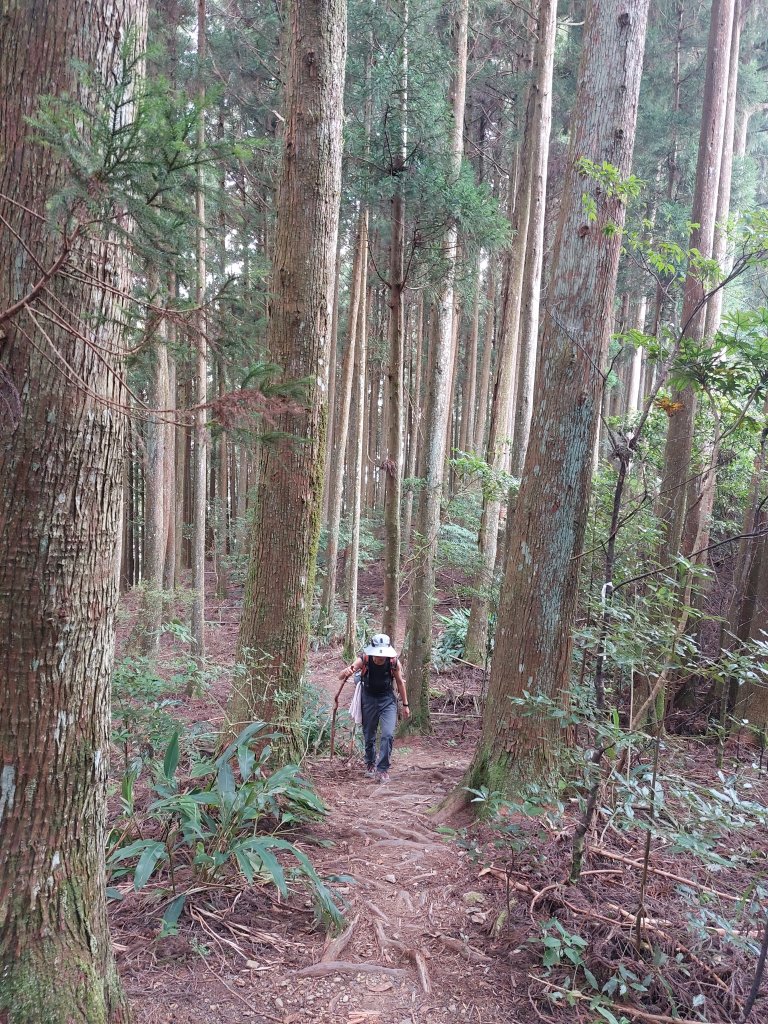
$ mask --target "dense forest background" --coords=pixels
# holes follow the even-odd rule
[[[379,630],[403,652],[412,718],[398,743],[451,762],[450,782],[410,840],[392,810],[392,842],[436,843],[482,866],[496,913],[480,911],[485,953],[463,933],[442,945],[491,977],[524,947],[527,983],[498,995],[497,1020],[533,1011],[544,1020],[757,1021],[768,1012],[763,975],[768,947],[765,756],[768,733],[768,173],[768,59],[763,0],[572,0],[568,3],[323,0],[126,0],[9,2],[0,20],[0,754],[0,1022],[127,1022],[131,1012],[116,969],[107,911],[141,915],[152,941],[205,934],[221,893],[276,891],[287,906],[311,893],[318,930],[348,937],[317,962],[341,963],[360,908],[306,836],[345,805],[341,790],[355,770],[352,722],[333,708],[333,675]],[[408,962],[426,1000],[432,987],[427,939],[393,940],[378,913],[379,960]],[[306,1010],[313,1021],[389,1019],[386,1004],[353,1018]],[[351,751],[335,775],[335,741]]]

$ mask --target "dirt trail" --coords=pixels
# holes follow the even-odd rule
[[[440,835],[430,811],[460,780],[475,741],[459,718],[443,717],[434,738],[396,739],[389,785],[379,785],[365,776],[358,751],[349,757],[349,734],[340,730],[338,756],[313,760],[308,769],[332,812],[313,833],[328,846],[304,846],[321,875],[346,877],[333,887],[346,901],[347,932],[331,941],[313,926],[309,908],[303,917],[258,895],[222,905],[221,918],[244,930],[236,936],[262,931],[264,946],[249,946],[239,937],[240,957],[213,942],[207,956],[177,937],[150,946],[150,961],[127,954],[120,964],[138,1024],[392,1024],[514,1023],[528,1018],[527,1005],[519,1018],[516,1013],[515,971],[509,963],[509,943],[493,944],[487,936],[499,909],[499,882],[488,876],[455,841]],[[325,651],[310,658],[312,682],[332,696],[338,685],[339,658]],[[348,705],[352,687],[347,685],[340,704]]]
[[[455,737],[457,722],[448,722],[430,739],[407,737],[396,740],[389,783],[383,786],[366,777],[358,751],[350,756],[347,746],[335,760],[316,761],[311,768],[316,785],[332,809],[326,826],[335,846],[315,861],[328,873],[344,874],[352,880],[343,893],[349,904],[347,933],[320,952],[317,963],[297,973],[297,985],[290,1002],[299,1010],[312,997],[317,1024],[440,1024],[457,1021],[493,1022],[517,1020],[511,1010],[513,986],[509,965],[490,952],[486,935],[493,898],[484,892],[477,865],[455,843],[439,833],[431,811],[460,780],[475,742],[466,738],[462,745]],[[326,660],[314,660],[313,682],[333,694],[336,689],[335,669],[325,668]],[[347,705],[353,688],[349,684],[342,693],[341,706]]]
[[[314,773],[320,792],[333,803],[328,826],[337,847],[323,865],[353,878],[348,890],[350,928],[348,944],[340,951],[332,947],[323,956],[331,956],[337,964],[317,967],[328,981],[321,995],[332,997],[314,1019],[320,1024],[369,1020],[378,1024],[441,1024],[448,1021],[514,1021],[503,993],[510,970],[483,951],[485,942],[478,925],[486,922],[477,880],[477,869],[463,853],[437,833],[427,812],[460,779],[463,763],[446,759],[439,743],[427,749],[420,743],[410,743],[396,755],[389,785],[380,786],[364,777],[359,759],[342,768],[316,766]],[[306,974],[300,971],[295,1004],[301,1006]]]

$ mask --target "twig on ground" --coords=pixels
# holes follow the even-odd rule
[[[729,894],[700,882],[657,867],[649,866],[649,872],[681,883],[738,903],[744,897]],[[600,856],[623,863],[634,868],[641,868],[643,863],[604,848],[592,846],[589,851],[591,855]]]

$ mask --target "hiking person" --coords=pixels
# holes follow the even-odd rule
[[[389,782],[390,761],[397,718],[396,685],[406,719],[410,717],[410,712],[403,673],[396,650],[390,645],[390,637],[385,634],[376,634],[353,663],[340,673],[341,686],[336,694],[334,704],[338,707],[339,696],[347,680],[359,671],[361,684],[362,723],[365,745],[366,774],[377,782],[385,784]],[[376,736],[379,726],[381,730],[378,762],[376,758]]]

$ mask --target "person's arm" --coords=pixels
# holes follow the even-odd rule
[[[410,718],[411,714],[407,696],[405,680],[403,674],[401,665],[398,659],[396,663],[393,673],[405,716],[406,718]]]
[[[334,705],[338,707],[339,698],[345,684],[349,678],[362,668],[363,663],[362,659],[359,655],[351,665],[345,668],[339,675],[339,679],[341,680],[341,684],[334,698]]]

